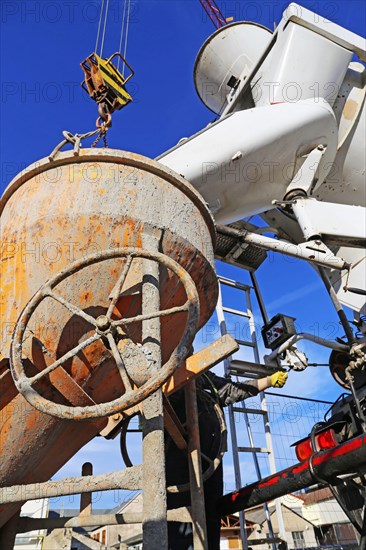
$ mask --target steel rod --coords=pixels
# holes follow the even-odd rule
[[[143,545],[150,550],[168,550],[166,485],[163,406],[162,389],[158,390],[143,401],[142,408],[143,454]],[[160,310],[159,263],[145,260],[143,264],[144,273],[142,291],[142,315],[147,316],[142,323],[142,342],[146,350],[150,351],[150,366],[152,374],[161,370],[161,330],[159,317],[148,317]],[[159,238],[153,235],[144,235],[144,247],[150,250],[158,248]]]
[[[101,338],[99,334],[94,334],[94,335],[80,343],[57,360],[40,372],[29,379],[29,384],[33,384],[38,381],[43,377],[53,371],[58,367],[71,359],[73,359],[78,353],[97,340]]]
[[[92,492],[85,492],[80,495],[80,515],[84,516],[88,516],[92,514]],[[82,465],[82,475],[83,477],[87,476],[91,476],[93,473],[93,465],[89,462],[87,462]]]
[[[107,311],[106,316],[110,321],[112,316],[112,315],[119,298],[122,292],[123,287],[133,260],[132,256],[127,256],[126,262],[124,266],[121,274],[116,284],[112,290],[109,297],[110,303]]]
[[[129,318],[124,318],[117,321],[113,321],[112,323],[114,326],[118,326],[131,324],[160,317],[165,317],[177,313],[185,312],[189,310],[189,303],[188,301],[181,306],[174,307],[164,310],[159,311],[159,310]]]
[[[320,400],[312,398],[297,396],[296,394],[296,396],[285,394],[281,392],[280,397],[283,398],[294,399],[308,402],[321,403],[319,404],[333,405],[334,402],[330,401]],[[265,395],[267,395],[274,396],[278,398],[279,394],[274,392],[266,391],[265,390]]]
[[[66,300],[52,289],[45,294],[45,295],[52,298],[58,302],[75,315],[80,317],[93,326],[96,327],[96,319],[89,315],[79,308]]]
[[[331,300],[346,334],[347,340],[350,346],[354,343],[355,339],[352,329],[342,306],[338,299],[337,295],[331,283],[328,275],[324,268],[318,265],[318,271],[320,275],[328,293]]]
[[[263,321],[263,323],[268,323],[269,321],[268,315],[265,306],[262,295],[260,291],[260,290],[256,276],[254,272],[250,272],[250,276],[257,301],[261,314]]]
[[[292,346],[297,342],[301,340],[307,340],[327,348],[345,352],[349,351],[349,346],[338,342],[325,339],[312,334],[306,333],[297,333],[292,336],[277,348],[265,357],[268,362],[277,358],[279,355]]]
[[[73,528],[99,526],[133,524],[142,524],[142,513],[126,513],[118,514],[95,514],[87,516],[83,516],[50,518],[35,518],[26,516],[19,518],[16,529],[18,533],[41,529],[48,529]],[[168,511],[168,520],[175,522],[191,522],[191,514],[188,508],[180,508]]]
[[[188,436],[188,454],[190,481],[190,489],[192,516],[192,520],[193,540],[194,550],[208,550],[207,541],[207,530],[205,510],[204,489],[203,485],[201,459],[200,456],[200,440],[196,388],[195,381],[191,380],[185,387],[186,412]]]
[[[72,477],[66,478],[56,481],[51,481],[40,483],[17,485],[6,487],[0,487],[0,504],[5,504],[30,500],[84,493],[92,491],[104,491],[116,489],[134,490],[141,489],[142,467],[139,465],[127,469],[99,475],[79,477]]]
[[[295,244],[280,240],[275,239],[244,230],[240,230],[222,225],[217,225],[217,232],[232,237],[240,239],[244,242],[256,246],[265,250],[270,250],[296,258],[305,260],[318,265],[334,269],[342,270],[347,268],[348,264],[342,259],[335,256],[325,258],[315,257],[316,251],[313,249],[308,249],[304,246],[300,244]]]

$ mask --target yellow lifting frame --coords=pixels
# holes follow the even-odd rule
[[[91,98],[98,103],[106,103],[110,114],[114,111],[122,108],[132,101],[132,97],[127,91],[125,87],[127,83],[135,73],[132,68],[119,52],[117,52],[107,59],[103,59],[94,52],[81,63],[81,67],[84,73],[84,79],[81,85]],[[112,62],[115,57],[119,57],[129,70],[130,74],[125,78]]]

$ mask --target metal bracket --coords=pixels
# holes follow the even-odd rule
[[[282,353],[291,348],[297,342],[301,340],[306,340],[315,343],[324,347],[341,351],[349,352],[349,346],[335,341],[328,340],[312,334],[304,333],[298,333],[292,336],[269,354],[264,356],[264,360],[266,364],[271,365]]]
[[[310,152],[305,161],[289,185],[284,199],[287,200],[288,197],[293,197],[295,192],[299,191],[309,195],[316,189],[318,180],[318,171],[321,160],[326,150],[325,145],[319,145]]]
[[[346,205],[327,202],[308,197],[297,197],[292,204],[292,210],[306,240],[320,238],[330,245],[341,245],[350,247],[365,248],[366,244],[365,223],[366,215],[366,211],[365,207],[358,205]],[[347,221],[347,223],[340,223],[340,220]]]
[[[277,240],[266,236],[244,230],[238,230],[228,226],[218,225],[216,226],[218,233],[232,237],[236,237],[240,241],[262,248],[266,250],[270,250],[301,259],[326,267],[339,270],[348,269],[349,266],[343,259],[336,256],[333,253],[323,242],[319,240],[297,244],[295,244],[281,240]]]

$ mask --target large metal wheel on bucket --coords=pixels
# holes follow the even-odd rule
[[[136,248],[122,248],[108,251],[90,256],[83,260],[73,263],[45,283],[27,304],[17,322],[13,334],[10,358],[11,370],[16,387],[29,403],[42,412],[64,419],[83,420],[102,417],[120,412],[137,404],[161,387],[168,378],[187,356],[197,330],[199,315],[199,298],[194,282],[186,270],[175,261],[164,254]],[[56,370],[61,370],[69,386],[73,387],[78,384],[78,380],[70,380],[70,374],[63,368],[90,346],[98,342],[102,344],[113,358],[125,391],[118,398],[104,402],[96,402],[88,394],[87,385],[79,386],[77,391],[85,393],[85,400],[90,403],[84,406],[67,405],[47,398],[42,395],[42,386]],[[90,330],[77,345],[59,357],[53,357],[41,343],[43,353],[47,360],[44,365],[36,374],[30,375],[28,362],[23,352],[24,344],[27,338],[27,330],[34,315],[46,298],[56,301],[73,315],[90,326]],[[123,291],[124,284],[133,261],[153,262],[172,273],[183,286],[186,297],[185,302],[177,306],[128,317],[116,317],[115,307]],[[95,316],[73,304],[62,296],[59,291],[60,285],[90,266],[114,259],[123,259],[121,270],[111,293],[106,299],[105,309],[101,315]],[[161,318],[182,313],[186,313],[186,322],[180,341],[161,368],[156,370],[149,365],[148,352],[141,343],[135,344],[128,336],[128,327],[155,318]],[[128,367],[125,359],[129,359]]]

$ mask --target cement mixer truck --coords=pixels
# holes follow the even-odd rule
[[[203,45],[197,57],[194,72],[196,91],[207,107],[217,114],[217,120],[191,138],[185,138],[157,159],[186,177],[204,197],[214,215],[219,236],[235,239],[244,246],[248,244],[305,259],[314,265],[326,288],[344,330],[344,339],[335,344],[329,358],[330,370],[337,383],[351,394],[340,397],[323,422],[315,425],[312,432],[296,443],[297,458],[301,463],[225,496],[221,503],[222,514],[230,514],[303,488],[317,482],[328,485],[360,535],[360,548],[366,548],[364,509],[365,413],[366,305],[366,217],[365,166],[366,106],[365,39],[353,34],[329,21],[317,19],[312,12],[296,4],[289,4],[275,32],[254,23],[235,22],[218,29]],[[306,368],[306,358],[299,360],[295,342],[305,339],[316,341],[310,335],[287,332],[285,321],[280,318],[264,327],[265,343],[271,351],[265,358],[267,364],[287,364],[296,370]],[[260,215],[268,226],[254,234],[241,220],[252,215]],[[341,304],[354,310],[355,320],[350,323]],[[282,337],[273,336],[274,326]]]

